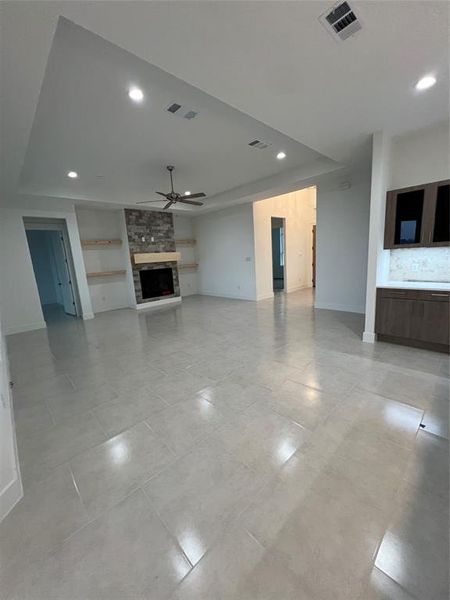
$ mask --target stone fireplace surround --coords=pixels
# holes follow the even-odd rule
[[[125,221],[131,261],[135,294],[137,305],[148,304],[156,301],[167,300],[173,301],[174,298],[180,298],[180,288],[177,262],[166,262],[135,265],[133,258],[134,254],[144,253],[175,252],[175,243],[173,219],[172,213],[132,209],[125,209]],[[152,269],[167,268],[172,268],[174,290],[174,294],[151,298],[143,299],[139,271]]]

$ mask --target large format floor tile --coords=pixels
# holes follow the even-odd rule
[[[137,491],[98,519],[90,523],[71,537],[53,555],[38,563],[21,577],[20,582],[10,597],[16,599],[27,598],[35,600],[54,600],[69,599],[73,600],[102,599],[146,598],[150,600],[163,600],[170,597],[176,585],[190,570],[190,565],[150,507],[142,491]]]
[[[25,495],[0,525],[0,596],[8,600],[341,600],[440,600],[448,597],[449,447],[448,357],[414,348],[361,342],[362,315],[312,309],[312,294],[307,290],[256,303],[201,296],[186,298],[180,306],[154,311],[119,310],[100,314],[92,320],[59,319],[45,329],[8,338],[18,449]]]
[[[115,504],[120,500],[161,470],[173,460],[173,454],[164,443],[155,436],[146,423],[141,423],[93,448],[79,455],[70,462],[75,481],[86,509],[91,515],[95,515]]]

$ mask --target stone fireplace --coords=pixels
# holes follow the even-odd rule
[[[132,209],[125,209],[125,218],[133,275],[136,303],[140,305],[162,300],[180,297],[179,279],[177,261],[169,261],[153,262],[146,264],[136,264],[133,258],[135,254],[175,252],[175,244],[173,220],[173,215],[168,212],[161,212]]]

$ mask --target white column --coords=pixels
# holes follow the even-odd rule
[[[372,147],[372,163],[371,186],[368,253],[365,322],[365,326],[362,341],[371,343],[375,342],[375,315],[376,293],[377,284],[383,280],[385,272],[388,267],[389,253],[383,249],[386,194],[389,184],[390,151],[391,145],[389,136],[384,132],[377,132],[373,134]]]

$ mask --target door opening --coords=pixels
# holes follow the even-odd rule
[[[283,291],[285,288],[285,218],[271,217],[272,237],[272,265],[273,291],[276,292]]]
[[[75,281],[73,264],[68,237],[64,222],[53,221],[47,222],[40,220],[24,220],[26,234],[41,305],[45,321],[49,322],[78,316],[78,294]]]

